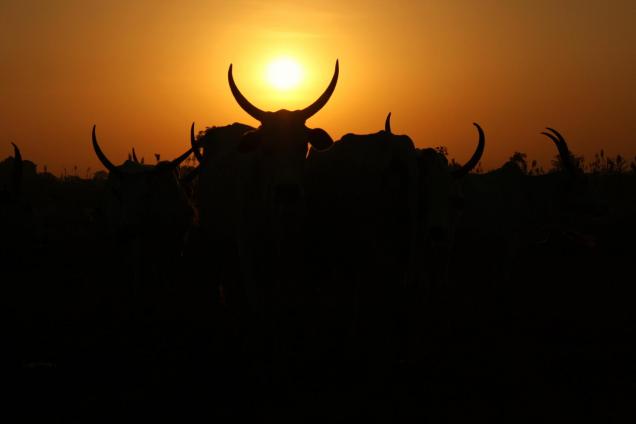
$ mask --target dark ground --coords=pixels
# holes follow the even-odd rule
[[[359,417],[385,421],[470,422],[480,419],[513,422],[633,421],[636,390],[634,262],[636,258],[636,183],[632,174],[598,177],[595,199],[603,205],[599,213],[577,208],[561,216],[558,224],[519,238],[513,250],[502,249],[506,235],[492,230],[497,224],[496,216],[475,224],[459,224],[447,284],[430,290],[417,309],[417,323],[407,322],[397,306],[390,346],[382,340],[349,339],[337,312],[329,314],[335,292],[282,311],[290,325],[284,324],[284,364],[272,362],[245,345],[250,323],[230,300],[223,304],[216,283],[205,274],[210,265],[195,255],[182,257],[177,264],[179,272],[158,287],[147,284],[135,294],[131,289],[133,271],[120,259],[127,254],[108,240],[100,209],[103,183],[73,179],[52,181],[32,189],[29,199],[3,216],[2,268],[3,354],[4,413],[14,417],[3,422],[51,421],[70,422],[168,421],[179,422],[250,419],[333,422]],[[467,196],[473,207],[465,213],[480,209],[478,201]]]

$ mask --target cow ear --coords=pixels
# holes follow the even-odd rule
[[[253,130],[247,132],[242,136],[238,146],[238,151],[241,153],[246,153],[255,150],[260,144],[262,137],[262,132],[257,130]]]
[[[308,141],[312,147],[318,151],[326,150],[332,146],[333,141],[329,134],[325,130],[318,128],[313,129],[308,129],[307,132]]]

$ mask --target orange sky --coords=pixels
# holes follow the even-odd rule
[[[263,109],[298,108],[308,105],[323,91],[332,76],[334,61],[340,58],[340,77],[334,97],[307,125],[325,128],[335,140],[347,132],[368,133],[381,130],[387,112],[393,112],[393,132],[409,134],[418,146],[447,146],[452,157],[466,161],[477,139],[471,123],[477,120],[486,131],[487,146],[483,161],[486,168],[500,166],[515,150],[524,152],[546,166],[555,149],[539,133],[546,125],[557,127],[568,139],[572,150],[589,158],[602,147],[610,154],[636,155],[636,1],[549,0],[451,1],[234,1],[61,1],[5,0],[0,3],[0,159],[11,153],[11,140],[21,146],[23,156],[58,173],[77,164],[83,176],[87,167],[101,170],[90,146],[90,129],[95,122],[101,145],[113,162],[121,163],[132,146],[149,160],[156,151],[166,159],[188,149],[188,126],[195,120],[198,128],[237,121],[256,125],[234,102],[227,84],[227,67],[233,62],[236,82],[251,101]],[[284,95],[262,82],[266,63],[280,54],[295,57],[304,67],[308,77],[298,89]]]

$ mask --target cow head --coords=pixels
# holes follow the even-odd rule
[[[192,209],[178,180],[178,166],[192,153],[191,149],[172,161],[162,161],[154,165],[145,165],[137,161],[129,160],[116,167],[105,155],[98,144],[95,131],[93,126],[92,139],[93,148],[98,158],[104,167],[109,170],[108,185],[111,194],[108,209],[109,223],[113,231],[123,236],[158,235],[162,234],[173,237],[187,226],[192,216]]]
[[[266,200],[277,205],[294,205],[302,198],[302,183],[303,165],[306,157],[308,144],[319,151],[329,148],[334,142],[327,132],[319,128],[307,128],[306,121],[320,110],[328,101],[336,87],[340,67],[337,60],[331,82],[323,94],[311,105],[301,110],[290,111],[285,109],[274,112],[263,111],[248,101],[239,90],[234,81],[231,64],[228,73],[229,86],[235,99],[244,111],[260,122],[259,128],[244,134],[238,146],[239,153],[255,152],[258,156],[259,180],[262,185],[263,195]]]
[[[241,140],[243,135],[250,131],[256,130],[253,127],[239,123],[234,123],[230,125],[209,127],[197,137],[195,135],[195,124],[193,123],[191,127],[190,136],[192,149],[198,162],[202,165],[207,159],[220,157],[230,153],[229,150],[236,148],[236,140]]]
[[[423,149],[418,151],[418,163],[420,194],[421,227],[426,233],[425,238],[434,244],[448,244],[452,238],[452,232],[455,222],[463,207],[463,199],[459,191],[457,180],[465,176],[479,163],[485,147],[485,137],[483,131],[479,125],[475,123],[479,136],[477,148],[468,162],[457,169],[451,169],[445,156],[434,149]]]

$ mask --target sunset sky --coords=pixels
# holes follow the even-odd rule
[[[335,93],[324,109],[308,121],[308,126],[325,128],[335,140],[348,132],[369,133],[382,129],[386,113],[393,112],[393,132],[410,135],[418,147],[446,145],[451,156],[465,162],[475,147],[477,136],[471,122],[479,122],[486,132],[487,146],[482,163],[486,169],[499,166],[515,151],[523,151],[546,167],[556,150],[539,132],[546,126],[554,126],[566,136],[572,150],[589,158],[602,147],[608,154],[636,155],[636,2],[568,0],[500,1],[270,1],[60,1],[4,0],[0,2],[0,159],[11,154],[11,140],[21,147],[23,156],[58,173],[77,165],[81,171],[101,169],[90,145],[91,125],[96,124],[99,141],[112,162],[121,163],[132,146],[149,161],[155,151],[167,159],[188,149],[188,126],[195,120],[198,129],[235,122],[257,125],[233,100],[227,82],[227,68],[233,62],[235,80],[244,94],[260,108],[270,110],[303,108],[315,100],[329,84],[336,59],[340,59],[340,76]],[[297,60],[302,72],[298,87],[282,91],[267,82],[267,64],[280,56]]]

